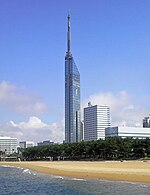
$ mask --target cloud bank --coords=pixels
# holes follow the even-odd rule
[[[129,95],[126,91],[121,91],[116,94],[110,93],[112,92],[101,93],[95,94],[90,96],[90,97],[83,101],[82,108],[87,107],[87,103],[90,101],[93,105],[99,104],[97,105],[108,105],[110,106],[111,118],[111,125],[114,126],[142,126],[142,121],[143,117],[147,116],[149,112],[149,108],[147,107],[144,108],[139,106],[134,103],[134,98]]]
[[[39,114],[44,113],[47,109],[47,108],[46,104],[41,101],[40,98],[30,94],[26,93],[19,87],[6,81],[2,81],[0,84],[0,105],[2,105],[6,107],[10,110],[12,110],[17,113],[22,114]]]
[[[135,102],[133,97],[129,95],[126,91],[121,91],[115,94],[110,92],[94,94],[87,98],[82,102],[82,108],[87,107],[87,103],[90,101],[94,106],[96,104],[101,105],[105,105],[105,104],[110,106],[111,116],[111,126],[142,126],[142,119],[149,114],[150,106],[141,107],[134,103]],[[57,142],[62,142],[64,139],[64,133],[65,129],[64,124],[64,120],[52,123],[47,123],[43,122],[40,118],[35,115],[31,115],[28,121],[24,121],[17,123],[13,120],[4,125],[0,125],[0,135],[5,135],[15,137],[17,137],[19,141],[21,140],[32,141],[37,142],[45,140],[51,140]],[[46,106],[41,102],[36,101],[32,96],[22,94],[18,92],[17,87],[7,82],[3,81],[0,85],[0,104],[3,104],[7,106],[11,106],[16,112],[21,113],[26,113],[34,111],[36,113],[40,113],[44,111]]]
[[[14,121],[10,121],[8,124],[0,126],[0,134],[10,136],[17,137],[19,141],[22,140],[38,142],[46,140],[51,140],[57,142],[61,142],[63,141],[64,133],[64,123],[63,121],[56,123],[47,124],[41,121],[38,117],[33,116],[31,117],[30,117],[28,121],[24,122],[16,123]]]

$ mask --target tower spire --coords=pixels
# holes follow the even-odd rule
[[[68,16],[68,26],[67,39],[67,52],[70,53],[70,11],[69,9]]]

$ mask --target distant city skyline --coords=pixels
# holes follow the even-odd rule
[[[90,100],[94,104],[102,105],[106,104],[110,106],[111,110],[111,121],[113,126],[142,126],[142,119],[150,114],[150,97],[149,86],[150,80],[149,76],[150,52],[150,28],[149,24],[150,12],[149,13],[150,1],[144,1],[130,0],[122,1],[117,0],[103,1],[95,0],[92,4],[90,0],[76,1],[69,0],[59,1],[32,1],[9,0],[0,2],[0,24],[1,28],[0,37],[0,109],[0,135],[15,137],[19,140],[30,140],[36,142],[48,139],[55,141],[53,142],[63,141],[65,137],[64,133],[65,127],[64,123],[65,119],[64,107],[65,105],[64,98],[65,94],[64,87],[64,61],[66,46],[66,19],[69,7],[71,11],[72,31],[71,39],[72,41],[72,50],[81,75],[81,116],[83,120],[83,109]]]

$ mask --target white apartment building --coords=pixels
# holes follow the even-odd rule
[[[116,126],[118,127],[109,127],[105,129],[105,137],[111,137],[118,136],[124,138],[128,137],[137,138],[142,138],[140,139],[146,138],[150,138],[150,128],[136,127],[120,127]]]
[[[89,107],[84,108],[84,139],[85,141],[89,141],[101,139],[105,139],[105,128],[109,127],[110,125],[110,110],[109,106],[105,105],[94,105],[93,107],[89,101],[88,106]]]
[[[17,152],[17,138],[13,138],[9,137],[0,136],[0,152],[3,152],[8,155],[12,154],[16,152]]]

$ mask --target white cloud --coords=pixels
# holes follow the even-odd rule
[[[134,104],[134,99],[125,91],[121,91],[120,93],[114,94],[110,92],[105,93],[101,93],[95,94],[83,101],[83,108],[88,106],[87,105],[87,104],[89,101],[94,105],[98,104],[99,105],[105,105],[105,104],[110,106],[111,114],[111,122],[112,126],[118,125],[129,126],[142,126],[142,121],[143,117],[147,116],[149,112],[149,109],[147,108],[142,108],[137,105]]]
[[[24,130],[33,129],[40,129],[49,127],[50,126],[44,123],[38,118],[34,116],[32,116],[32,118],[31,116],[27,122],[21,122],[17,124],[16,125],[13,121],[13,125],[14,125],[20,128],[21,129],[26,129]]]
[[[2,106],[11,112],[13,111],[14,112],[20,114],[27,114],[33,117],[30,117],[28,121],[24,121],[16,124],[15,120],[11,120],[10,122],[6,124],[0,125],[0,135],[3,135],[10,136],[18,138],[18,140],[32,140],[36,142],[45,140],[49,139],[54,141],[57,142],[62,142],[64,137],[64,124],[62,121],[60,122],[48,124],[41,121],[38,117],[32,116],[33,115],[44,114],[48,109],[46,105],[42,102],[40,98],[32,94],[25,92],[24,88],[19,87],[6,81],[2,81],[0,84],[0,106]]]
[[[10,109],[16,112],[16,113],[27,114],[40,114],[46,111],[47,110],[47,106],[40,100],[40,98],[30,94],[24,92],[21,88],[6,81],[2,81],[0,84],[0,105],[3,105],[9,109]]]
[[[31,117],[30,117],[28,121],[24,122],[16,123],[14,121],[10,121],[8,124],[2,125],[0,127],[0,134],[11,136],[18,138],[18,140],[34,141],[35,143],[40,141],[47,140],[52,140],[56,142],[62,142],[64,138],[64,123],[62,120],[61,122],[48,124],[41,121],[38,117],[33,116]]]

